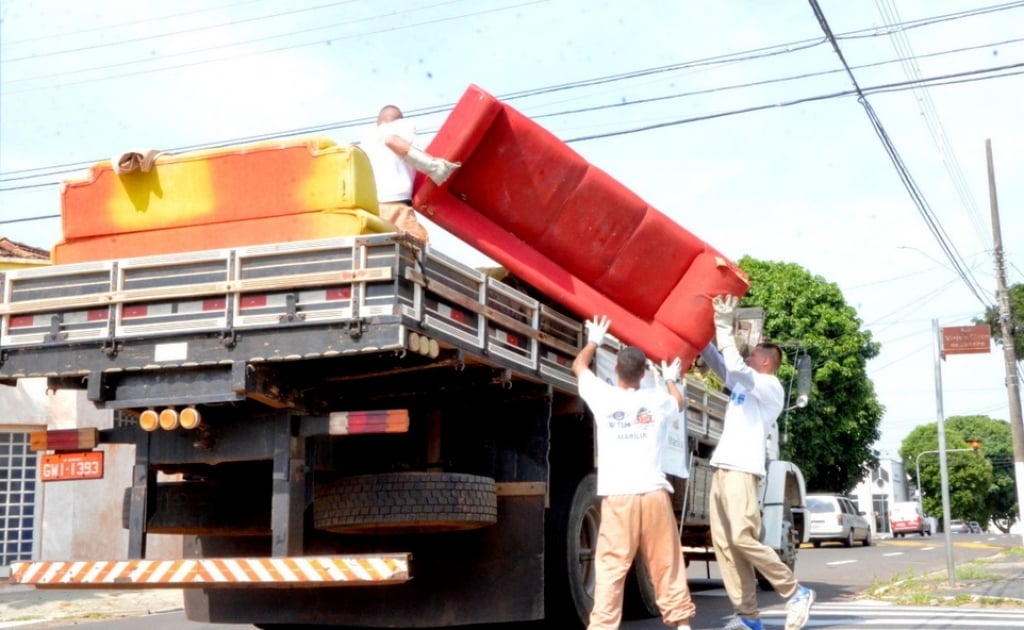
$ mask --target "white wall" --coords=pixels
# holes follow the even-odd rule
[[[134,463],[134,447],[127,445],[108,445],[100,448],[105,451],[104,478],[97,480],[65,481],[38,483],[36,525],[33,554],[35,560],[102,559],[109,560],[126,558],[128,535],[121,522],[124,489],[131,484],[131,476]],[[109,410],[98,410],[87,400],[83,391],[61,390],[47,393],[45,379],[21,379],[15,387],[0,387],[0,427],[10,431],[96,427],[101,429],[113,427],[113,416]],[[147,558],[175,558],[181,555],[181,536],[160,535],[147,538]]]
[[[865,476],[851,492],[851,496],[855,498],[861,511],[867,512],[869,521],[874,525],[875,498],[883,497],[886,505],[891,505],[895,502],[911,500],[914,490],[909,485],[903,463],[899,460],[889,459],[881,459],[876,469],[865,471]],[[888,527],[883,518],[882,532],[888,531]]]

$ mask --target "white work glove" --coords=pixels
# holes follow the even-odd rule
[[[712,305],[714,309],[714,321],[716,329],[716,339],[719,350],[723,349],[730,346],[735,348],[735,341],[733,330],[734,311],[739,301],[738,297],[730,295],[720,295],[712,298]]]
[[[602,343],[607,332],[610,326],[610,321],[608,317],[603,315],[599,317],[595,315],[591,320],[586,322],[585,326],[587,334],[587,343],[593,343],[599,347]]]
[[[408,148],[408,154],[402,159],[407,163],[420,172],[425,174],[436,184],[440,186],[447,180],[453,171],[462,164],[458,162],[450,162],[441,158],[433,156],[414,146]]]
[[[668,364],[664,361],[662,361],[660,371],[662,379],[666,382],[673,382],[678,383],[680,377],[681,367],[681,360],[677,356],[671,364]]]

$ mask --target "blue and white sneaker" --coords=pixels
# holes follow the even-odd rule
[[[790,598],[786,605],[787,614],[785,630],[800,630],[804,627],[808,620],[810,610],[817,596],[813,590],[803,586],[798,586],[797,592]]]
[[[748,619],[738,616],[734,616],[729,621],[723,630],[764,630],[763,622],[759,619]]]

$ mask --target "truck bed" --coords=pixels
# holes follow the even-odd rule
[[[391,233],[102,261],[6,272],[0,304],[0,380],[9,383],[23,377],[46,377],[70,383],[88,376],[97,402],[103,398],[101,380],[113,377],[124,383],[138,373],[204,371],[207,379],[182,379],[180,395],[205,403],[238,400],[245,392],[232,394],[230,365],[248,365],[301,364],[344,355],[418,354],[430,361],[451,356],[453,361],[472,361],[481,357],[522,377],[553,383],[566,392],[576,388],[570,365],[579,346],[581,322],[485,274],[402,235]],[[352,371],[353,362],[325,362],[315,366],[316,379],[326,381],[332,369]],[[140,405],[123,391],[105,406],[119,408]]]

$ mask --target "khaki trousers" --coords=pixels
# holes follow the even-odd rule
[[[688,623],[695,613],[687,582],[686,570],[670,495],[665,489],[638,495],[616,495],[604,497],[601,504],[601,518],[595,556],[595,584],[594,605],[590,618],[588,630],[617,630],[621,624],[624,582],[638,550],[645,560],[655,591],[657,604],[665,624],[672,627]]]
[[[772,548],[760,542],[761,518],[758,496],[759,477],[751,473],[717,468],[713,474],[710,493],[710,522],[713,547],[725,588],[737,614],[752,620],[759,616],[756,594],[756,570],[771,583],[778,594],[787,599],[796,593],[798,584],[791,571]]]
[[[378,212],[380,217],[396,226],[397,230],[406,232],[424,242],[428,242],[428,235],[426,230],[418,220],[412,206],[404,202],[379,202],[378,207]]]

